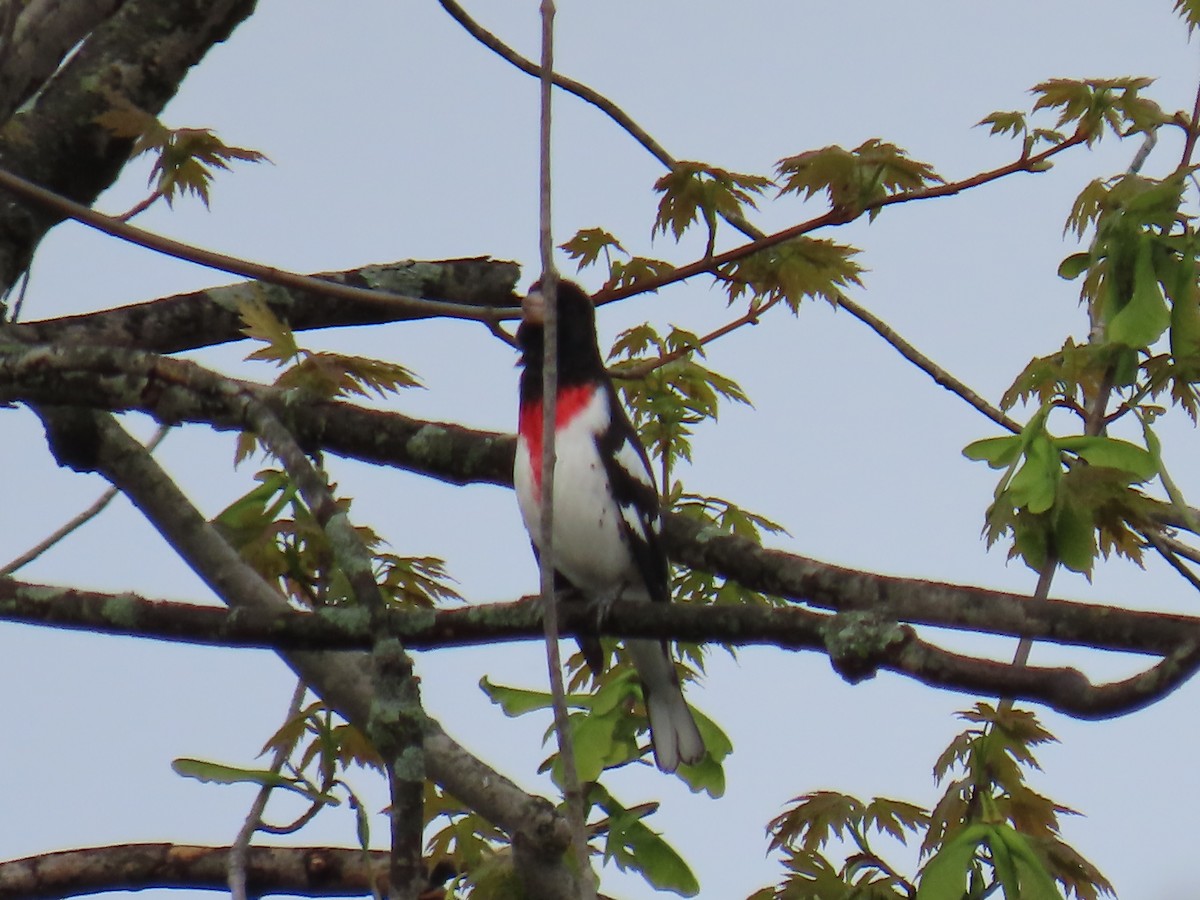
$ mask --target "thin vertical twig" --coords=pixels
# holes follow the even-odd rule
[[[556,407],[558,324],[557,296],[558,278],[553,256],[551,155],[554,21],[556,10],[554,0],[541,0],[542,41],[540,75],[539,206],[539,244],[542,270],[541,291],[545,302],[543,364],[543,401],[540,528],[541,540],[539,561],[543,619],[549,678],[553,700],[555,727],[562,765],[563,787],[579,871],[580,896],[586,900],[596,896],[596,884],[590,862],[585,827],[584,803],[577,773],[567,711],[554,586],[555,579],[553,529]]]
[[[1106,426],[1106,410],[1115,386],[1114,379],[1114,366],[1110,364],[1092,398],[1084,397],[1086,412],[1084,428],[1085,435],[1094,437],[1103,434]],[[1031,599],[1038,601],[1047,599],[1052,582],[1060,561],[1054,552],[1050,551],[1039,572],[1039,578]],[[1105,338],[1105,324],[1098,304],[1094,301],[1088,306],[1089,324],[1088,341],[1092,344]],[[1127,169],[1130,174],[1136,174],[1142,167],[1157,143],[1156,132],[1149,132]],[[1033,639],[1021,638],[1014,654],[1013,665],[1018,668],[1026,667],[1032,649]],[[998,708],[1003,711],[1013,706],[1012,698],[1003,698]],[[1200,91],[1197,95],[1197,111],[1200,111]],[[1185,160],[1191,155],[1189,148],[1185,153]]]
[[[263,814],[272,791],[272,786],[264,785],[257,794],[242,826],[230,849],[228,860],[227,882],[230,889],[231,900],[247,900],[246,881],[246,865],[253,836],[260,828]],[[298,681],[290,702],[285,721],[289,721],[299,713],[307,688],[303,681]],[[281,771],[294,746],[294,743],[277,747],[271,762],[270,771],[277,774]]]
[[[0,576],[8,576],[36,559],[102,512],[120,492],[116,487],[109,487],[99,496],[95,502],[36,545],[0,568]],[[159,445],[171,429],[171,426],[160,426],[145,447],[146,451],[152,453]]]

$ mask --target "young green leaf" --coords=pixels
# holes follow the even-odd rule
[[[1077,253],[1066,257],[1060,265],[1057,271],[1058,275],[1065,280],[1073,280],[1085,271],[1091,263],[1091,257],[1089,253]]]
[[[976,823],[960,830],[935,853],[925,865],[921,873],[916,900],[963,900],[969,874],[976,864],[976,855],[980,846],[988,836],[991,826],[984,823]]]
[[[742,216],[743,206],[756,207],[756,198],[773,182],[766,177],[732,172],[698,162],[682,161],[675,164],[670,172],[658,179],[654,186],[655,190],[663,194],[653,228],[653,233],[670,231],[678,240],[689,227],[699,220],[703,220],[709,231],[709,250],[711,254],[717,219],[724,216],[735,217]]]
[[[1052,439],[1057,448],[1075,453],[1091,465],[1113,468],[1129,473],[1130,481],[1141,482],[1154,478],[1158,469],[1152,454],[1144,448],[1123,440],[1104,436],[1088,436],[1084,435]]]
[[[301,783],[270,770],[240,768],[197,759],[185,758],[178,758],[172,761],[172,769],[179,775],[210,783],[225,784],[252,783],[263,787],[280,788],[300,794],[313,801],[332,806],[339,806],[339,801],[331,795],[315,791]]]
[[[623,254],[628,255],[624,248],[613,234],[599,228],[581,229],[571,239],[560,245],[571,259],[577,260],[577,269],[581,270],[595,264],[601,254],[611,263],[611,251],[615,250]]]
[[[619,869],[638,871],[653,888],[662,891],[671,891],[685,897],[691,897],[699,893],[699,884],[695,876],[679,854],[659,835],[646,826],[641,814],[626,809],[607,791],[598,785],[594,785],[589,798],[609,816],[604,853],[606,860],[612,860]]]
[[[1021,435],[1011,435],[977,440],[967,445],[962,452],[966,458],[978,461],[986,461],[991,468],[996,469],[1007,468],[1020,457],[1023,446],[1023,440]]]
[[[1170,324],[1170,313],[1166,305],[1152,260],[1152,246],[1149,236],[1143,234],[1137,245],[1132,297],[1108,322],[1106,332],[1108,339],[1135,349],[1147,347],[1159,339]]]

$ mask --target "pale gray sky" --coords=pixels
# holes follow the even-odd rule
[[[217,180],[211,212],[190,201],[143,215],[139,225],[208,247],[307,273],[397,259],[490,255],[523,263],[525,285],[536,276],[537,84],[477,45],[432,2],[264,0],[258,13],[195,71],[163,116],[169,125],[212,127],[228,142],[264,150],[275,164],[239,167]],[[1160,79],[1148,93],[1168,110],[1192,107],[1198,72],[1195,46],[1165,0],[1022,2],[657,2],[561,0],[557,56],[559,69],[609,95],[678,157],[767,174],[776,159],[818,146],[884,137],[955,179],[1012,160],[1017,147],[972,125],[992,110],[1027,108],[1029,86],[1051,77],[1147,75]],[[787,525],[776,546],[828,561],[876,571],[1032,591],[1034,575],[978,538],[995,475],[960,456],[961,446],[995,429],[850,318],[814,302],[712,345],[709,364],[739,379],[755,403],[701,429],[688,487],[734,500]],[[291,691],[290,675],[270,653],[190,648],[0,625],[0,670],[9,721],[0,749],[6,784],[0,857],[143,839],[226,844],[236,833],[253,792],[179,779],[168,764],[179,755],[248,763],[277,724]],[[700,876],[703,897],[738,898],[778,878],[762,829],[792,796],[823,787],[930,803],[938,796],[928,772],[972,700],[887,675],[849,688],[819,655],[750,649],[733,661],[719,652],[689,699],[724,725],[735,742],[725,799],[694,798],[680,783],[649,770],[612,779],[623,802],[664,801],[652,824],[674,842]],[[1092,151],[1074,151],[1045,176],[1022,175],[955,198],[905,206],[827,235],[862,246],[866,288],[853,294],[937,361],[994,401],[1027,361],[1086,331],[1074,286],[1057,279],[1063,220],[1076,193],[1092,178],[1122,171],[1136,148],[1108,139]],[[1104,870],[1124,898],[1182,897],[1192,882],[1190,803],[1200,786],[1193,763],[1195,684],[1152,708],[1116,722],[1084,723],[1044,714],[1063,744],[1044,750],[1037,788],[1087,816],[1066,822],[1065,838]],[[401,473],[330,462],[359,519],[379,530],[400,554],[440,554],[472,602],[510,599],[534,588],[537,576],[511,492],[491,487],[452,488]],[[607,227],[634,251],[687,262],[702,246],[649,240],[659,164],[593,108],[557,95],[555,228],[560,241],[581,227]],[[515,355],[475,324],[429,323],[304,336],[307,346],[338,346],[395,360],[419,372],[428,387],[396,402],[407,413],[508,430],[515,423]],[[68,225],[53,231],[35,262],[26,319],[107,307],[235,280]],[[537,687],[545,676],[537,645],[419,655],[426,704],[453,735],[533,789],[544,722],[506,720],[475,688],[480,677]],[[121,503],[20,575],[29,579],[198,600],[206,591],[127,505]],[[7,412],[0,560],[11,558],[90,502],[101,482],[54,469],[32,415]],[[161,458],[209,515],[249,488],[253,465],[230,474],[233,439],[190,428],[168,437]],[[1099,567],[1093,582],[1061,574],[1054,595],[1192,613],[1200,598],[1153,560],[1145,573],[1121,562]],[[730,318],[721,291],[701,280],[601,311],[602,338],[647,317],[702,332]],[[505,39],[536,58],[537,3],[504,1],[472,10]],[[1171,432],[1166,458],[1185,492],[1200,492],[1193,431]],[[1133,672],[1140,661],[1037,648],[1035,661],[1071,660],[1099,678]],[[352,843],[351,813],[325,812],[302,841]],[[146,166],[136,166],[98,205],[118,213],[142,196]],[[756,221],[770,231],[813,214],[791,198],[764,209]],[[243,368],[241,347],[196,354],[218,368],[270,379],[266,367]],[[650,897],[641,881],[605,874],[604,890],[622,898]],[[1179,139],[1165,134],[1147,174],[1173,168]]]

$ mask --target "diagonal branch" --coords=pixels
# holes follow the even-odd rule
[[[311,276],[325,285],[331,283],[372,290],[370,302],[343,298],[332,304],[323,292],[288,288],[251,281],[182,294],[91,313],[0,326],[2,336],[23,343],[94,344],[167,353],[189,350],[245,339],[238,307],[249,301],[262,301],[294,331],[396,322],[419,317],[405,308],[377,302],[373,290],[488,309],[516,306],[513,290],[520,272],[517,263],[478,258],[434,261],[409,260],[365,266],[346,271]]]
[[[597,296],[597,302],[602,303],[653,290],[703,273],[714,272],[719,266],[826,226],[844,224],[882,206],[905,201],[951,195],[1020,171],[1042,171],[1048,158],[1084,140],[1076,136],[1034,157],[1025,157],[1009,165],[956,182],[921,191],[899,194],[852,212],[838,209],[773,235],[767,235],[740,215],[722,216],[734,227],[751,239],[750,243],[717,256],[707,254],[705,258],[655,279],[646,279],[622,289],[604,292]],[[1005,428],[1017,433],[1020,427],[959,380],[936,364],[880,319],[855,302],[843,297],[840,305],[871,328],[908,360],[944,387]],[[669,169],[677,166],[677,161],[615,103],[587,86],[556,73],[553,77],[554,84],[597,107]],[[439,0],[444,9],[476,39],[521,71],[537,77],[541,68],[522,56],[472,19],[455,0]],[[757,321],[757,314],[730,324],[735,327]]]
[[[192,0],[123,0],[112,15],[92,29],[78,50],[54,73],[34,102],[0,126],[0,152],[5,168],[87,206],[114,181],[132,149],[132,139],[115,137],[95,120],[114,105],[130,106],[156,116],[171,98],[190,68],[255,9],[255,0],[216,0],[198,5]],[[62,216],[42,209],[31,210],[4,197],[0,199],[0,295],[4,294],[25,270],[39,241]]]
[[[156,888],[226,891],[225,873],[229,864],[230,848],[160,843],[148,843],[96,847],[49,853],[37,856],[0,862],[0,900],[53,900],[119,890],[138,891]],[[373,886],[387,883],[383,852],[364,853],[361,848],[305,847],[254,847],[247,853],[247,881],[257,896],[276,894],[307,897],[360,897],[370,894]],[[435,879],[426,879],[431,888]]]
[[[22,178],[11,172],[0,168],[0,188],[28,202],[49,210],[61,218],[69,218],[110,235],[166,255],[215,269],[298,291],[308,291],[333,299],[394,308],[393,317],[410,318],[439,316],[449,318],[493,320],[516,315],[515,310],[504,311],[419,298],[325,280],[276,268],[179,242],[129,224],[118,218],[102,214]]]
[[[148,453],[109,417],[81,409],[42,406],[36,409],[46,423],[51,445],[60,464],[79,470],[99,472],[122,490],[177,552],[230,607],[282,612],[290,608],[282,596],[246,565],[213,526],[205,520]],[[424,719],[424,749],[429,776],[507,833],[544,849],[540,864],[553,869],[551,846],[566,847],[565,824],[546,800],[528,795],[452,741],[434,721]],[[295,653],[283,656],[299,677],[346,719],[366,729],[374,696],[370,679],[369,657],[362,653]]]

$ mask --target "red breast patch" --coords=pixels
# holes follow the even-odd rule
[[[540,400],[521,407],[519,413],[519,433],[525,440],[528,449],[536,501],[540,502],[542,471],[541,473],[543,406]],[[596,389],[594,383],[559,388],[555,410],[555,426],[557,431],[570,424],[592,400]]]

